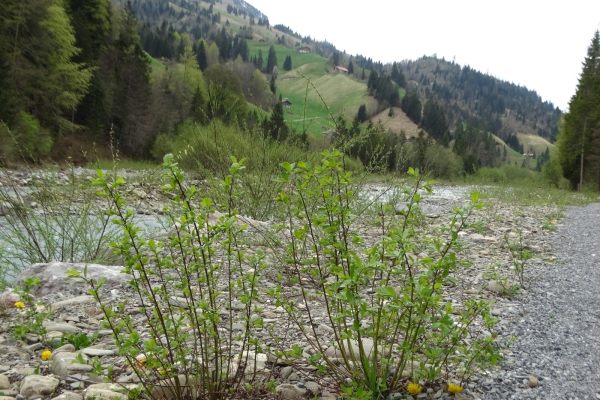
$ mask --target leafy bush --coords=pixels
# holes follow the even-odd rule
[[[546,162],[542,168],[542,172],[541,173],[543,178],[546,183],[557,188],[562,189],[568,190],[570,188],[570,184],[568,180],[563,177],[562,169],[559,161],[557,157],[551,157],[549,161]]]
[[[405,189],[410,198],[408,205],[395,218],[395,210],[389,206],[380,208],[380,227],[382,234],[376,243],[368,243],[357,229],[357,210],[353,209],[356,193],[352,188],[352,175],[344,170],[340,152],[325,152],[320,164],[313,167],[303,161],[296,164],[284,163],[280,181],[283,187],[277,200],[286,206],[287,217],[279,228],[289,240],[283,257],[287,259],[287,278],[280,274],[280,284],[268,292],[285,311],[314,351],[314,355],[306,356],[302,348],[296,345],[283,354],[306,361],[340,384],[343,392],[351,397],[362,392],[367,398],[380,399],[402,386],[406,373],[416,379],[435,380],[445,371],[447,380],[451,370],[462,379],[470,375],[477,364],[496,363],[498,358],[491,336],[484,336],[482,331],[491,329],[494,321],[488,314],[489,304],[484,301],[469,300],[459,314],[450,303],[441,302],[444,285],[452,284],[456,281],[452,274],[459,265],[454,250],[459,247],[458,233],[469,226],[468,220],[473,210],[480,207],[477,193],[472,194],[472,202],[463,208],[455,210],[449,220],[432,235],[424,235],[416,230],[415,220],[422,189],[430,193],[432,182],[423,183],[417,170],[408,170],[417,183]],[[328,348],[316,331],[317,324],[313,320],[317,307],[325,306],[327,322],[334,331],[334,350]],[[299,294],[287,289],[289,279],[301,288]]]
[[[478,178],[480,178],[483,182],[488,183],[503,183],[507,181],[507,177],[503,170],[499,168],[485,167],[477,171]]]
[[[76,271],[67,271],[70,277],[84,279],[104,312],[107,326],[112,330],[120,352],[140,380],[140,392],[153,399],[185,399],[192,398],[223,399],[233,397],[241,384],[252,385],[257,369],[253,355],[260,351],[257,332],[262,326],[262,319],[250,318],[255,311],[258,278],[265,265],[260,250],[251,255],[245,252],[238,239],[247,227],[239,223],[236,210],[232,208],[236,195],[236,181],[245,161],[233,160],[230,173],[221,183],[221,189],[229,198],[224,214],[217,219],[213,202],[209,198],[198,199],[197,187],[185,185],[183,172],[175,165],[173,155],[166,155],[164,161],[165,191],[173,194],[173,203],[163,211],[174,225],[165,242],[144,239],[133,222],[134,210],[128,209],[120,191],[125,183],[123,177],[112,181],[100,170],[94,183],[100,190],[99,194],[108,197],[113,204],[110,214],[123,230],[122,240],[111,243],[115,251],[125,259],[124,271],[135,276],[129,283],[144,305],[140,310],[148,319],[149,337],[144,337],[124,310],[129,300],[122,300],[115,309],[105,301],[103,287],[104,279],[97,281],[87,278],[86,271],[81,275]],[[244,325],[243,333],[234,333],[233,326],[236,322]],[[96,372],[110,374],[110,370],[103,371],[99,362],[95,364]],[[234,313],[232,303],[237,303],[242,310],[240,314]],[[241,351],[235,354],[231,352],[234,343]]]
[[[207,126],[202,126],[188,121],[180,128],[178,136],[173,145],[177,160],[183,168],[194,171],[199,171],[207,181],[202,194],[209,197],[218,204],[222,204],[226,199],[219,183],[229,174],[230,163],[228,157],[242,155],[247,159],[244,166],[247,173],[238,177],[236,190],[244,189],[245,195],[236,199],[237,212],[260,220],[269,218],[276,214],[275,205],[276,188],[273,184],[273,177],[277,175],[281,163],[291,159],[299,159],[318,160],[319,154],[308,152],[290,142],[281,143],[270,140],[257,131],[241,131],[237,126],[226,126],[216,120]]]

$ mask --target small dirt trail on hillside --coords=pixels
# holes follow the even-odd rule
[[[592,204],[585,207],[569,208],[556,233],[547,239],[552,243],[556,260],[543,271],[530,271],[531,287],[522,297],[525,314],[512,326],[512,334],[519,339],[510,347],[513,353],[508,359],[503,371],[495,381],[496,388],[483,399],[600,399],[600,204]],[[539,379],[539,386],[529,390],[529,374]]]

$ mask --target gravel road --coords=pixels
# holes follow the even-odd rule
[[[553,246],[556,261],[543,269],[533,268],[528,271],[532,281],[531,287],[522,298],[525,314],[512,325],[512,334],[519,339],[511,346],[512,353],[502,371],[487,381],[488,392],[483,399],[600,399],[600,204],[592,204],[585,207],[568,209],[555,234],[548,237]],[[539,386],[530,390],[529,375],[539,380]]]

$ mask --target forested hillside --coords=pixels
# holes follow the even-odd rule
[[[457,146],[454,151],[471,164],[495,166],[503,161],[501,150],[488,134],[496,134],[510,144],[517,133],[534,133],[553,140],[560,111],[539,98],[536,93],[457,64],[432,57],[386,65],[362,56],[345,54],[326,41],[316,41],[280,24],[272,26],[266,14],[242,0],[202,1],[168,0],[88,0],[7,0],[0,3],[0,149],[0,162],[24,156],[32,161],[70,156],[86,159],[95,142],[102,150],[112,141],[124,155],[136,158],[158,158],[172,147],[187,125],[207,126],[217,121],[261,134],[276,141],[337,140],[334,120],[344,113],[354,135],[367,127],[367,120],[381,113],[404,112],[434,143],[447,147],[455,143],[465,143],[462,136],[469,134],[469,144]],[[520,151],[519,140],[510,147]],[[309,84],[297,72],[311,80]]]
[[[417,60],[400,63],[399,67],[406,78],[408,91],[417,92],[422,101],[426,102],[431,97],[444,109],[449,125],[454,128],[458,121],[467,122],[479,128],[504,138],[513,133],[535,133],[553,142],[558,132],[557,124],[561,114],[560,110],[551,103],[543,101],[535,91],[496,78],[465,66],[433,57],[424,57]]]

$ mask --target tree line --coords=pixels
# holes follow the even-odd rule
[[[186,121],[209,125],[216,118],[226,123],[260,127],[266,136],[283,138],[288,134],[279,112],[274,118],[254,111],[248,112],[247,102],[257,105],[259,109],[270,110],[279,103],[274,94],[274,84],[251,62],[246,40],[238,36],[233,37],[223,26],[213,37],[214,41],[210,43],[203,39],[195,40],[188,34],[178,32],[165,22],[154,30],[167,37],[168,56],[161,63],[152,59],[144,48],[144,25],[139,23],[131,3],[115,7],[107,0],[23,0],[8,0],[0,3],[0,121],[0,163],[21,155],[35,161],[56,151],[79,144],[82,151],[91,151],[90,143],[97,142],[101,145],[113,140],[126,155],[137,157],[151,157],[158,141],[164,143],[177,134],[178,127]],[[275,52],[271,47],[264,70],[272,73],[277,64]]]

